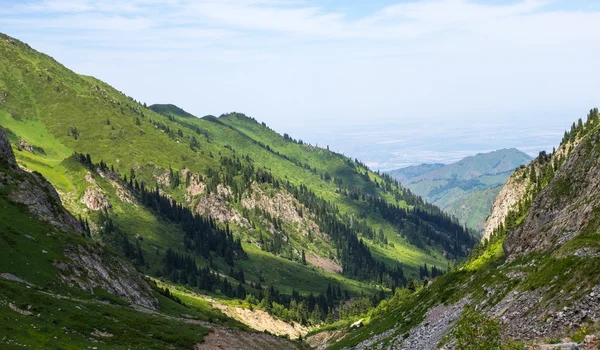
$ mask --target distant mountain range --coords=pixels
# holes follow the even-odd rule
[[[394,170],[387,172],[416,194],[439,207],[448,213],[455,216],[470,228],[482,231],[487,216],[494,200],[509,177],[517,167],[529,163],[532,158],[522,151],[512,148],[467,157],[455,163],[446,165],[442,164],[424,164]]]

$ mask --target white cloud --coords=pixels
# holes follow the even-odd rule
[[[412,1],[395,4],[360,14],[347,12],[352,10],[311,5],[306,2],[231,0],[141,0],[122,2],[104,0],[92,1],[47,0],[5,6],[0,12],[3,29],[78,71],[96,76],[147,102],[174,102],[199,115],[235,110],[244,111],[285,131],[298,125],[317,125],[382,121],[398,118],[430,118],[443,123],[456,118],[479,118],[483,123],[506,115],[543,117],[551,112],[555,119],[560,113],[589,109],[599,98],[595,84],[600,70],[600,25],[600,12],[561,9],[544,0],[524,0],[502,5],[463,0]]]

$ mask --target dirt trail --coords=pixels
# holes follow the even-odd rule
[[[311,252],[306,255],[306,260],[311,264],[317,267],[319,267],[329,272],[336,273],[341,273],[343,269],[340,265],[328,259],[322,257]]]
[[[262,332],[266,330],[270,333],[281,336],[287,335],[292,339],[297,339],[300,335],[304,336],[308,333],[308,329],[296,323],[293,326],[272,316],[266,312],[261,310],[252,310],[240,307],[224,305],[212,299],[208,298],[206,300],[210,302],[213,307],[218,309],[226,315],[239,321],[251,328]]]
[[[212,327],[212,331],[204,337],[204,342],[196,345],[193,350],[232,350],[236,349],[245,350],[263,350],[298,349],[296,344],[284,339],[261,333],[253,333],[243,332],[226,328],[216,327]]]

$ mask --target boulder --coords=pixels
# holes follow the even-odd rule
[[[24,140],[21,139],[17,144],[17,149],[21,151],[23,151],[23,150],[31,153],[35,153],[34,150],[34,148]]]
[[[586,335],[584,339],[583,345],[585,350],[596,350],[600,349],[600,342],[597,336],[593,335]]]
[[[353,323],[350,327],[351,328],[359,328],[363,326],[363,319],[361,319]]]

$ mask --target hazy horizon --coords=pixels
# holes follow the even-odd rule
[[[577,115],[565,118],[565,123],[559,122],[542,126],[534,125],[526,120],[520,123],[490,123],[484,125],[452,122],[450,126],[430,121],[400,121],[393,123],[373,124],[366,126],[347,126],[334,129],[307,130],[292,136],[323,147],[329,146],[332,150],[363,161],[374,170],[388,170],[425,163],[439,163],[448,164],[479,153],[486,153],[502,149],[515,148],[533,157],[537,156],[540,151],[552,151],[553,147],[558,147],[566,129],[570,128],[571,123],[578,118],[585,118],[585,111]],[[286,131],[276,130],[281,133]]]
[[[465,0],[353,1],[206,0],[196,1],[173,0],[166,3],[146,0],[117,3],[110,1],[37,0],[20,2],[4,2],[0,14],[2,31],[25,42],[81,74],[95,76],[140,101],[148,103],[172,103],[198,116],[239,111],[263,121],[279,132],[314,143],[323,144],[381,169],[427,162],[451,162],[461,156],[513,146],[533,155],[558,144],[564,130],[598,104],[600,94],[596,86],[600,49],[600,7],[595,1],[573,0],[469,1]],[[356,131],[370,130],[371,135],[356,136]],[[475,136],[484,135],[479,142],[468,142]]]

